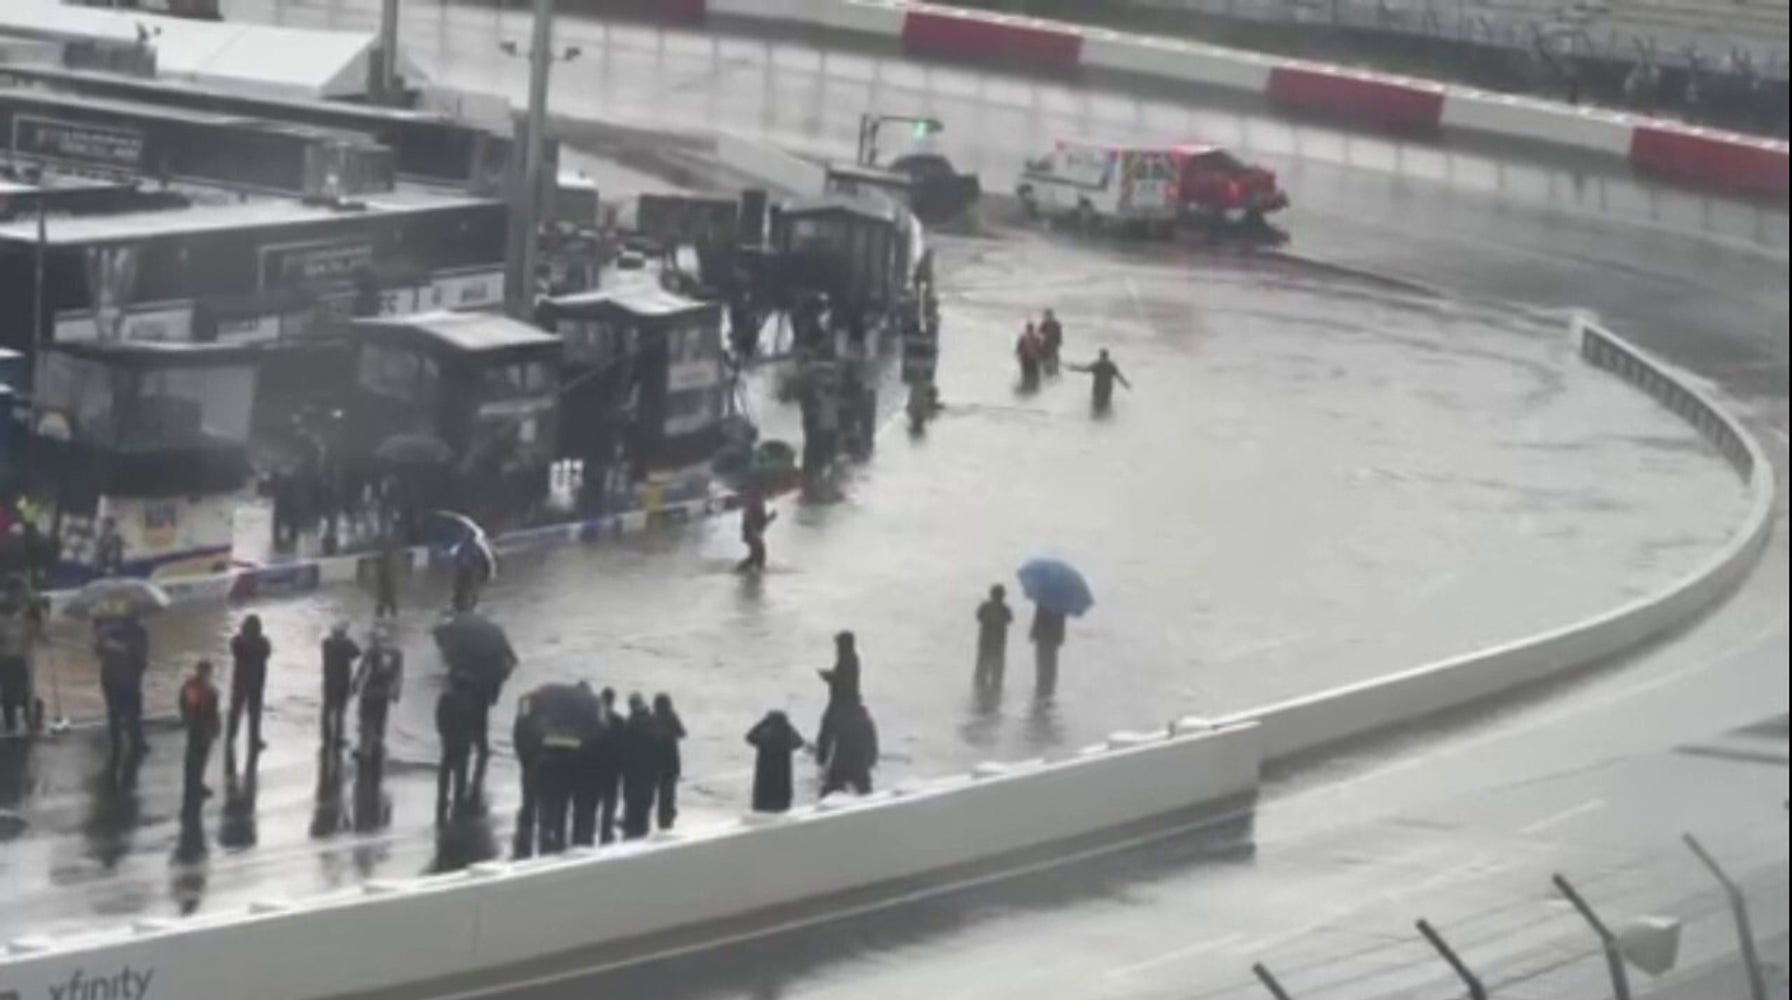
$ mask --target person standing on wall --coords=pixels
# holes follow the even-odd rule
[[[197,662],[193,673],[182,685],[179,695],[179,716],[186,735],[186,745],[181,814],[189,819],[196,817],[204,799],[210,797],[212,791],[203,783],[211,749],[218,738],[221,726],[218,692],[212,680],[213,666],[209,660],[202,659]]]
[[[246,710],[248,717],[248,735],[247,750],[250,757],[256,756],[267,746],[261,738],[261,726],[268,662],[271,656],[271,645],[264,635],[261,621],[257,615],[251,614],[246,616],[230,644],[233,662],[226,746],[226,755],[234,753],[239,724]]]
[[[653,711],[660,751],[660,762],[656,787],[657,807],[657,829],[671,830],[677,817],[677,786],[682,774],[680,743],[688,734],[667,693],[659,693],[654,698]]]
[[[334,760],[342,747],[346,745],[344,722],[347,704],[350,697],[356,661],[362,656],[362,650],[349,635],[347,622],[336,622],[322,645],[322,699],[323,709],[321,722],[323,750],[329,760]]]
[[[978,626],[978,642],[974,683],[977,690],[991,692],[1000,690],[1004,682],[1007,637],[1009,628],[1013,620],[1013,613],[1005,600],[1005,588],[998,583],[990,588],[987,599],[979,605],[976,614]]]

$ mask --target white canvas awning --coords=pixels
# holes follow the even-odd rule
[[[348,98],[366,95],[378,36],[371,32],[333,31],[194,20],[127,11],[66,6],[46,0],[8,0],[0,5],[0,35],[66,42],[89,41],[116,44],[143,43],[154,50],[157,77],[263,96],[296,99]],[[420,68],[400,55],[400,72],[412,87],[425,82]]]

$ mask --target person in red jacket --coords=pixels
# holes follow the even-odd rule
[[[196,665],[193,673],[181,687],[179,695],[179,713],[187,738],[182,803],[182,816],[196,816],[204,799],[210,796],[211,790],[203,784],[212,746],[217,740],[221,727],[218,691],[212,680],[213,667],[210,661],[201,659]]]

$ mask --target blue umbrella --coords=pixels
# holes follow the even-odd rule
[[[1017,575],[1026,597],[1046,610],[1079,617],[1094,605],[1094,597],[1088,584],[1078,570],[1061,560],[1049,558],[1034,558],[1025,563],[1019,570]]]

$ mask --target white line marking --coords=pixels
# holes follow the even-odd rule
[[[1604,808],[1606,800],[1602,798],[1594,798],[1578,805],[1546,817],[1520,828],[1520,833],[1528,836],[1538,834],[1555,827],[1584,814]]]
[[[1124,977],[1177,960],[1242,943],[1247,937],[1242,933],[1235,932],[1221,937],[1209,939],[1167,952],[1143,961],[1109,970],[1106,975],[1112,978]]]

